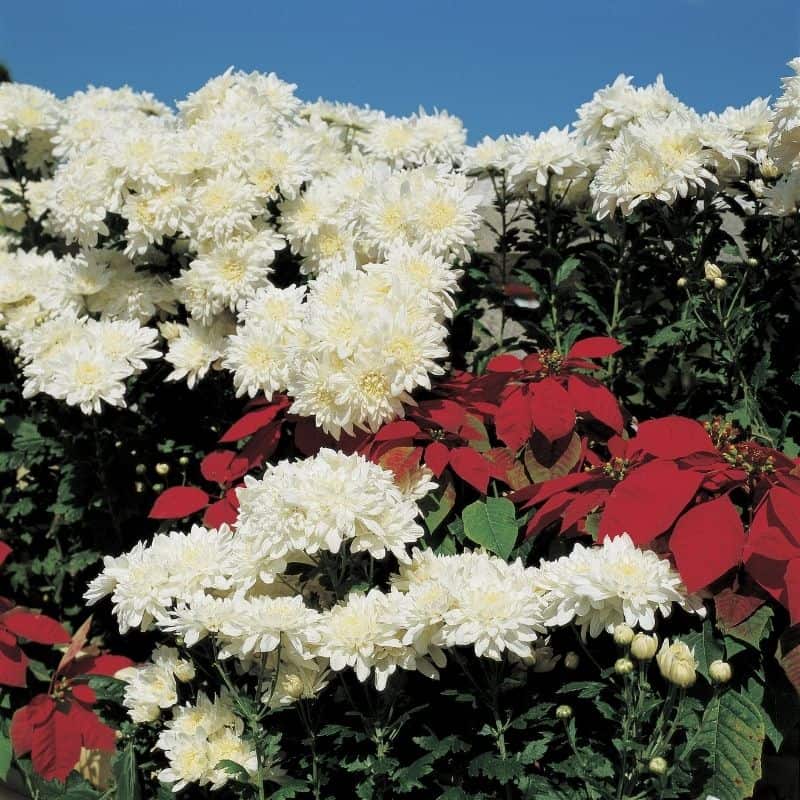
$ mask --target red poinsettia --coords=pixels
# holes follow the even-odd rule
[[[92,709],[97,695],[87,682],[91,676],[112,676],[120,670],[133,664],[129,658],[107,654],[87,654],[83,652],[89,625],[89,620],[76,633],[53,676],[48,692],[36,695],[29,704],[17,710],[12,719],[10,734],[15,753],[20,756],[30,753],[34,770],[46,780],[64,780],[80,759],[81,748],[114,751],[116,743],[116,731],[102,722]]]
[[[800,468],[783,454],[752,442],[733,442],[736,431],[717,420],[705,425],[683,417],[669,417],[642,423],[633,439],[612,438],[605,444],[610,457],[605,461],[589,450],[586,469],[521,489],[513,498],[525,508],[537,508],[528,524],[527,535],[535,535],[557,521],[562,533],[586,533],[589,514],[596,514],[596,534],[601,538],[627,532],[636,543],[644,547],[660,536],[658,548],[671,554],[689,592],[699,590],[743,564],[757,583],[789,609],[794,621],[800,616]],[[751,507],[755,511],[748,533],[742,518]],[[737,610],[741,605],[733,594],[724,605]]]
[[[467,483],[482,493],[486,492],[490,478],[497,472],[495,465],[484,453],[490,449],[488,434],[480,417],[470,411],[462,404],[450,399],[438,398],[422,402],[417,406],[408,410],[408,419],[387,423],[372,437],[363,450],[372,460],[390,467],[396,463],[398,454],[402,451],[404,463],[418,465],[423,461],[436,477],[440,477],[448,466]]]
[[[18,639],[22,638],[35,643],[49,645],[65,643],[70,640],[70,635],[60,623],[48,616],[32,612],[16,606],[12,600],[0,596],[0,684],[9,686],[22,687],[26,685],[26,674],[29,660],[19,644]],[[0,543],[0,563],[1,565],[12,551],[10,547],[4,543]]]
[[[501,355],[491,360],[486,368],[489,372],[507,376],[507,383],[494,419],[498,437],[516,451],[536,434],[550,443],[561,441],[573,435],[577,415],[594,420],[617,434],[623,433],[623,419],[618,402],[614,396],[601,382],[579,371],[599,369],[591,359],[611,356],[622,348],[615,339],[608,337],[592,337],[576,342],[565,356],[554,350],[543,350],[521,359],[513,355]]]
[[[149,514],[151,519],[179,519],[204,510],[203,523],[209,527],[215,528],[223,524],[232,524],[236,519],[238,507],[235,489],[240,483],[240,479],[251,470],[264,464],[278,446],[286,411],[291,403],[285,395],[279,395],[269,401],[265,398],[258,398],[249,402],[242,417],[229,427],[219,440],[223,444],[249,439],[239,451],[226,448],[217,449],[205,456],[200,466],[202,476],[209,482],[218,484],[219,489],[214,500],[208,492],[196,486],[173,486],[163,491],[156,500]]]

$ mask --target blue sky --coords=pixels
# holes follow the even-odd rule
[[[800,54],[800,1],[788,0],[564,0],[558,2],[475,0],[297,0],[241,2],[237,0],[137,0],[31,0],[4,4],[0,12],[0,60],[7,62],[16,80],[41,85],[62,96],[91,83],[151,90],[164,101],[174,101],[231,65],[248,70],[272,71],[298,85],[301,98],[323,97],[371,105],[396,114],[409,114],[419,106],[444,108],[462,117],[473,141],[485,134],[531,132],[573,120],[575,107],[621,72],[634,75],[638,82],[650,82],[661,71],[670,90],[701,111],[743,103],[757,95],[777,95],[787,59]]]

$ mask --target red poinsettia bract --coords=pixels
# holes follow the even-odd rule
[[[97,696],[87,681],[92,676],[112,676],[118,671],[133,664],[129,658],[109,654],[81,655],[88,629],[88,623],[76,633],[53,676],[48,692],[36,695],[29,704],[17,710],[12,718],[10,734],[16,756],[30,755],[34,770],[46,780],[64,780],[80,759],[81,748],[114,752],[116,744],[116,731],[102,721],[92,710]]]

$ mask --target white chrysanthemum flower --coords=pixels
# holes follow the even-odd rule
[[[193,236],[198,240],[220,240],[233,235],[251,234],[255,232],[253,218],[263,213],[265,206],[261,193],[257,188],[240,177],[232,170],[215,175],[193,189],[191,200],[195,215],[195,221],[191,228]]]
[[[222,365],[233,373],[233,381],[237,397],[247,394],[251,398],[262,392],[270,400],[274,393],[282,391],[286,388],[289,374],[289,347],[291,343],[290,337],[276,325],[260,323],[250,323],[239,327],[236,333],[228,338]]]
[[[61,103],[52,93],[31,85],[7,82],[0,84],[0,146],[8,147],[14,139],[23,140],[35,133],[51,133],[57,129],[62,117]]]
[[[545,629],[541,613],[541,601],[537,589],[535,571],[526,570],[519,559],[511,564],[496,558],[486,557],[474,560],[463,584],[454,590],[456,597],[455,605],[444,614],[443,641],[449,646],[473,646],[476,656],[500,660],[504,651],[509,651],[520,657],[530,656],[531,644]]]
[[[679,575],[666,560],[659,558],[655,553],[637,548],[626,533],[613,538],[606,538],[601,547],[585,547],[578,544],[569,555],[540,565],[537,583],[543,592],[543,618],[548,626],[561,626],[574,622],[586,633],[596,637],[603,631],[613,632],[615,625],[624,624],[650,631],[654,628],[658,612],[665,618],[670,615],[674,603],[688,610],[704,615],[702,604],[687,596]]]
[[[587,176],[588,168],[578,138],[566,128],[553,127],[535,137],[528,135],[516,137],[509,142],[507,156],[511,188],[517,190],[538,191],[539,187],[545,187],[553,174],[564,180],[572,180]]]
[[[436,111],[432,114],[426,113],[421,107],[418,114],[414,117],[413,136],[413,147],[418,162],[425,164],[441,162],[449,164],[458,160],[463,152],[466,144],[466,132],[460,119],[449,114],[445,111]]]
[[[776,216],[792,216],[800,210],[800,170],[795,170],[777,180],[775,184],[766,187],[763,192],[764,206],[765,213]]]
[[[185,378],[190,389],[207,374],[214,362],[223,357],[225,350],[225,336],[227,332],[228,324],[224,319],[209,326],[204,326],[191,318],[185,326],[180,326],[180,333],[168,342],[169,348],[164,358],[175,367],[165,380],[176,381]]]
[[[773,125],[770,140],[769,154],[779,169],[785,172],[792,170],[797,165],[800,158],[800,56],[791,60],[788,64],[795,74],[782,79],[783,92],[775,104],[775,109],[772,121]]]
[[[510,136],[502,135],[494,139],[485,135],[477,145],[466,148],[462,157],[461,169],[467,173],[502,172],[508,168],[509,156],[514,140]]]
[[[414,119],[387,117],[374,120],[369,128],[361,138],[361,142],[366,152],[395,166],[400,167],[411,164],[418,163],[417,146]]]

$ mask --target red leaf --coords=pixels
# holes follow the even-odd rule
[[[530,398],[526,391],[519,389],[508,396],[501,404],[495,416],[495,424],[497,435],[505,444],[515,450],[519,449],[531,436],[533,428],[533,422],[531,416],[531,409]]]
[[[85,684],[74,684],[71,688],[73,697],[85,705],[91,707],[96,702],[96,694],[92,688]]]
[[[399,446],[386,451],[377,462],[380,466],[393,472],[397,481],[401,481],[418,468],[423,449],[422,447]]]
[[[578,523],[584,520],[588,514],[605,502],[609,495],[608,489],[596,489],[578,496],[564,511],[560,530],[563,534]]]
[[[641,466],[632,471],[614,487],[607,502],[599,524],[599,538],[618,535],[626,531],[637,545],[643,545],[670,528],[683,510],[695,495],[702,481],[702,475],[689,470],[681,470],[673,463],[665,461],[652,461]]]
[[[450,452],[450,464],[455,473],[477,490],[485,494],[491,474],[491,466],[478,452],[469,447],[457,447]]]
[[[716,452],[710,437],[701,424],[694,420],[678,416],[669,416],[664,418],[647,421],[640,424],[635,438],[628,444],[631,452],[645,452],[660,458],[677,459],[698,452]]]
[[[480,417],[472,413],[466,413],[463,422],[459,427],[458,431],[458,435],[463,439],[471,444],[472,448],[481,452],[490,449],[489,436],[485,425]]]
[[[749,535],[744,554],[744,558],[747,562],[755,555],[784,563],[800,555],[800,546],[789,536],[788,532],[776,510],[776,495],[778,505],[783,513],[787,512],[780,494],[788,491],[778,487],[772,489],[758,508],[751,523]]]
[[[229,482],[242,476],[248,471],[264,464],[276,450],[281,438],[281,425],[273,424],[255,433],[247,444],[233,461],[229,470]]]
[[[789,611],[791,624],[797,624],[800,620],[800,557],[790,561],[787,567],[784,578],[786,590],[786,605]]]
[[[567,359],[588,358],[600,358],[610,356],[624,348],[617,340],[611,337],[590,337],[576,342],[572,346],[567,354]]]
[[[568,381],[568,392],[570,400],[576,411],[581,414],[587,414],[610,428],[618,434],[623,431],[623,420],[618,402],[614,396],[605,386],[590,378],[580,375],[570,375]]]
[[[560,517],[566,507],[572,501],[572,496],[565,492],[550,497],[537,511],[529,521],[526,530],[526,538],[532,536],[536,535]]]
[[[135,665],[132,660],[124,656],[109,654],[103,654],[96,656],[87,656],[74,661],[63,674],[73,677],[81,675],[95,675],[113,677],[119,670]]]
[[[438,478],[446,467],[450,458],[450,451],[445,445],[440,442],[433,442],[425,448],[424,455],[425,464],[430,468],[434,475]]]
[[[748,594],[743,594],[727,587],[714,596],[714,601],[717,620],[727,628],[734,627],[747,619],[766,602],[764,597]]]
[[[304,456],[308,457],[314,455],[323,447],[336,447],[336,440],[330,435],[325,433],[315,425],[314,419],[310,417],[305,417],[298,420],[295,426],[294,435],[294,441],[297,448]]]
[[[443,399],[422,402],[416,409],[409,409],[409,416],[415,419],[454,434],[458,434],[460,427],[464,423],[467,412],[463,406],[451,400]]]
[[[499,373],[511,373],[516,372],[522,369],[522,360],[516,356],[509,354],[505,354],[492,358],[487,364],[486,369],[488,372]]]
[[[496,447],[482,453],[483,457],[491,464],[493,477],[504,482],[515,491],[527,486],[531,483],[521,463],[516,457],[515,452],[508,448]]]
[[[669,545],[686,588],[690,592],[694,592],[706,586],[740,563],[745,539],[745,531],[737,511],[727,494],[716,499],[694,506],[679,518],[669,541]]]
[[[31,750],[34,726],[46,723],[56,706],[52,698],[45,694],[39,694],[33,698],[29,704],[19,709],[13,716],[10,728],[10,734],[15,753],[20,757]]]
[[[287,398],[282,398],[282,402],[276,402],[266,407],[260,408],[246,413],[225,432],[220,438],[220,443],[234,442],[251,435],[273,421],[279,413],[285,409],[288,404]]]
[[[203,523],[205,527],[216,529],[224,524],[231,525],[236,521],[238,513],[236,508],[230,502],[227,497],[223,498],[209,505],[204,512]]]
[[[0,565],[2,565],[5,561],[12,551],[12,548],[4,542],[0,542]]]
[[[100,720],[96,714],[79,703],[72,703],[67,714],[67,720],[72,731],[79,734],[82,746],[89,749],[113,752],[116,748],[116,734],[114,730]]]
[[[201,463],[200,468],[202,476],[208,481],[223,484],[229,482],[228,471],[232,461],[236,455],[235,451],[221,449],[212,452],[205,456]]]
[[[392,441],[400,439],[412,438],[420,433],[420,428],[415,422],[408,420],[398,420],[385,425],[374,435],[374,441],[378,442],[383,441]]]
[[[552,379],[546,379],[535,385],[530,403],[530,414],[535,429],[551,442],[561,439],[573,431],[575,423],[575,412],[567,392],[558,382]]]
[[[185,517],[206,507],[210,499],[208,494],[200,488],[191,486],[175,486],[167,489],[158,496],[148,516],[152,519],[176,519]]]
[[[22,687],[26,686],[26,671],[28,666],[29,660],[19,646],[0,643],[0,684],[7,686]]]
[[[2,616],[2,624],[16,635],[41,644],[57,644],[69,642],[72,637],[60,623],[48,616],[15,609]]]
[[[47,780],[64,780],[79,760],[82,741],[81,733],[73,727],[68,714],[57,708],[45,722],[34,727],[31,739],[31,755],[33,766],[37,773]]]
[[[769,491],[768,501],[778,521],[786,532],[787,537],[800,547],[800,498],[789,490],[782,487],[774,487]]]

